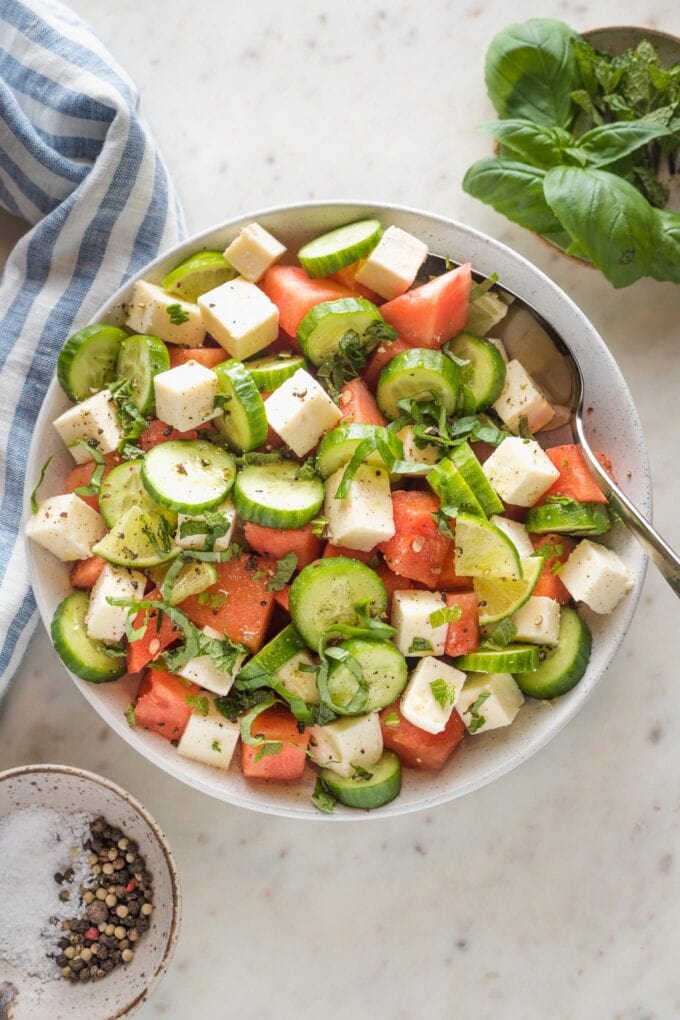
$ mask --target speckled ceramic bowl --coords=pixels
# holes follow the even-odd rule
[[[217,226],[185,242],[144,269],[138,276],[159,282],[169,270],[198,248],[223,250],[244,224],[255,219],[281,239],[293,253],[310,238],[337,226],[369,216],[378,216],[385,225],[395,224],[421,238],[432,252],[469,262],[484,275],[497,272],[501,283],[530,302],[568,341],[585,372],[589,430],[593,443],[611,456],[618,479],[644,513],[650,514],[651,498],[649,471],[641,426],[625,381],[605,344],[573,300],[528,261],[499,242],[464,225],[420,211],[376,203],[326,202],[257,211]],[[594,636],[593,654],[585,677],[571,693],[551,703],[528,703],[511,727],[466,740],[443,771],[436,774],[406,770],[401,797],[378,812],[366,813],[337,808],[330,821],[376,819],[432,806],[470,792],[520,764],[551,740],[582,706],[604,672],[624,636],[638,600],[645,567],[645,557],[634,540],[620,527],[610,541],[634,573],[634,589],[610,617],[586,614]],[[113,684],[89,684],[72,677],[83,694],[115,731],[148,759],[191,786],[214,797],[256,810],[299,818],[326,819],[311,805],[312,771],[304,782],[290,786],[247,782],[235,761],[226,773],[180,758],[170,743],[146,731],[129,727],[123,712],[134,696],[139,678],[127,677]],[[68,568],[42,549],[32,544],[29,549],[33,588],[47,630],[56,607],[69,591]],[[44,459],[60,447],[52,422],[70,403],[54,379],[39,412],[30,454],[26,485],[26,509]],[[132,280],[103,306],[95,321],[123,322],[123,304],[129,297]],[[54,464],[41,496],[62,492],[70,458],[66,452]]]
[[[46,982],[23,975],[0,958],[0,989],[6,981],[16,988],[16,996],[9,1014],[13,1020],[113,1020],[134,1014],[160,981],[172,958],[178,937],[181,912],[181,890],[172,853],[158,825],[138,801],[110,780],[86,771],[61,765],[35,765],[16,768],[0,773],[0,819],[16,808],[49,807],[62,812],[84,811],[95,816],[101,815],[136,841],[154,879],[154,908],[150,928],[139,941],[132,961],[98,981],[78,985],[59,978]]]

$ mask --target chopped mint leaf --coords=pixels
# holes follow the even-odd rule
[[[287,585],[296,569],[298,561],[297,555],[292,551],[285,554],[282,558],[277,561],[275,572],[267,582],[265,587],[267,591],[274,592],[281,590]]]
[[[442,678],[438,678],[430,682],[430,690],[435,700],[442,709],[446,709],[449,705],[453,704],[455,696],[455,690]]]
[[[392,711],[383,717],[382,721],[385,726],[394,728],[400,726],[400,721],[398,713],[396,711]]]
[[[136,720],[134,708],[134,704],[130,703],[125,710],[124,714],[129,726],[133,728],[136,726]]]
[[[459,620],[462,612],[460,605],[455,604],[451,606],[445,606],[440,609],[433,611],[429,616],[429,623],[434,628]]]
[[[166,308],[166,312],[169,317],[172,324],[175,325],[180,325],[188,321],[190,317],[187,311],[178,303],[170,305]]]
[[[186,695],[185,701],[188,706],[197,711],[204,716],[208,715],[210,707],[209,699],[205,696],[199,695]]]
[[[211,744],[211,748],[214,752],[218,753],[222,753],[222,747],[219,741],[215,739]]]
[[[283,747],[283,742],[279,741],[263,741],[259,747],[253,759],[254,763],[258,763],[266,756],[279,754]]]
[[[409,649],[409,653],[427,651],[432,652],[433,650],[432,644],[426,639],[416,636],[413,640]]]
[[[354,779],[369,780],[373,777],[373,773],[367,770],[360,765],[352,762],[351,765],[354,773],[352,777]]]
[[[340,392],[344,385],[358,377],[365,367],[368,357],[381,342],[392,343],[397,337],[396,331],[381,319],[377,319],[367,327],[361,337],[357,331],[350,329],[343,334],[334,352],[322,362],[317,371],[318,379],[326,388],[335,402],[339,400]]]
[[[475,733],[485,724],[486,720],[484,716],[480,715],[480,709],[490,696],[490,692],[487,691],[480,694],[473,704],[469,707],[468,712],[470,716],[470,722],[467,727],[471,735]]]
[[[199,593],[197,599],[199,604],[214,609],[221,609],[228,600],[228,594],[221,592],[212,592],[204,591]]]
[[[517,633],[517,628],[509,616],[499,622],[483,643],[485,647],[500,648],[505,647],[513,641]]]
[[[313,793],[311,799],[315,806],[324,813],[333,813],[335,806],[337,802],[337,798],[333,795],[323,780],[319,777],[316,781]]]
[[[436,510],[433,514],[435,521],[440,532],[446,537],[452,541],[455,540],[453,531],[451,529],[448,515],[441,510]]]
[[[323,515],[320,515],[311,521],[311,529],[313,534],[317,537],[323,538],[326,530],[330,522],[329,518]]]

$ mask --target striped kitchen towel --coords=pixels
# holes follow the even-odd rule
[[[20,526],[24,474],[34,423],[62,345],[74,326],[84,325],[111,293],[163,248],[174,244],[184,232],[182,214],[164,163],[140,115],[136,87],[85,24],[73,12],[52,0],[1,0],[0,5],[0,204],[31,227],[11,252],[0,285],[0,697],[20,663],[37,620]]]

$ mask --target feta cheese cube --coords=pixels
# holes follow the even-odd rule
[[[200,296],[198,302],[205,328],[224,349],[233,357],[240,360],[250,357],[273,342],[278,337],[279,315],[278,308],[260,288],[241,277],[237,277]]]
[[[272,674],[288,691],[300,697],[308,704],[319,704],[320,697],[315,673],[300,669],[301,665],[312,667],[318,666],[308,651],[302,650],[297,653]]]
[[[206,538],[208,531],[204,515],[190,515],[179,513],[177,519],[176,543],[183,549],[191,549],[204,550]],[[216,538],[213,547],[215,551],[222,551],[227,549],[231,543],[236,521],[236,512],[231,500],[226,500],[212,512],[224,515],[228,522],[228,530],[224,535]],[[193,522],[206,525],[204,530],[182,536],[182,525],[187,522]]]
[[[136,333],[156,336],[169,343],[193,347],[199,346],[204,342],[206,332],[198,305],[168,293],[159,286],[145,281],[139,281],[134,285],[132,296],[128,307],[126,321],[127,326]]]
[[[253,222],[243,227],[237,236],[227,248],[224,253],[224,257],[245,280],[256,283],[270,267],[282,257],[287,249],[275,237],[257,223]]]
[[[559,476],[559,472],[536,441],[515,437],[507,437],[483,464],[483,469],[489,481],[504,502],[527,507],[534,505]]]
[[[93,545],[106,534],[108,530],[102,517],[74,493],[49,497],[39,507],[38,511],[30,519],[25,528],[27,536],[52,553],[59,559],[65,561],[72,561],[89,557]]]
[[[471,734],[483,732],[509,725],[513,722],[525,698],[510,673],[470,673],[458,697],[455,707]]]
[[[525,417],[530,430],[535,433],[549,423],[554,416],[554,410],[536,384],[519,361],[512,360],[507,363],[505,383],[500,395],[492,406],[510,431],[519,432],[520,420]]]
[[[340,411],[320,384],[305,369],[300,369],[279,387],[264,402],[268,423],[272,428],[297,456],[303,456],[316,446],[322,434],[338,423],[342,416]]]
[[[558,643],[560,619],[560,605],[556,600],[542,596],[531,596],[523,606],[513,615],[512,620],[516,628],[516,640],[542,645],[554,645]]]
[[[433,465],[441,459],[442,455],[441,449],[434,444],[429,443],[421,448],[416,443],[414,426],[406,426],[397,433],[402,442],[403,448],[403,460],[426,465]]]
[[[379,242],[356,274],[356,281],[373,290],[384,298],[390,300],[406,292],[413,283],[420,267],[427,256],[427,245],[412,235],[395,226],[390,226],[384,232]]]
[[[448,629],[448,623],[433,627],[429,619],[432,613],[446,606],[446,594],[434,592],[405,590],[394,592],[392,603],[391,623],[396,629],[394,640],[395,644],[404,655],[412,657],[436,656],[444,654]]]
[[[240,735],[240,724],[230,722],[216,709],[213,698],[208,698],[209,708],[207,715],[198,710],[193,711],[177,746],[178,753],[183,757],[222,769],[228,769]]]
[[[367,769],[379,760],[383,751],[382,733],[378,712],[373,712],[363,716],[342,719],[323,726],[313,726],[309,728],[310,739],[309,750],[315,761],[348,779],[352,774],[356,765]]]
[[[422,658],[411,674],[401,699],[400,708],[402,716],[415,726],[431,734],[437,734],[444,730],[452,713],[455,702],[466,679],[466,674],[443,661],[429,655]]]
[[[192,360],[160,373],[154,377],[154,387],[157,417],[180,431],[187,431],[195,428],[214,416],[214,403],[218,385],[215,372]]]
[[[328,532],[330,540],[336,545],[363,551],[371,551],[378,543],[389,540],[395,533],[391,493],[388,473],[384,469],[365,464],[359,468],[344,499],[336,499],[336,493],[344,475],[345,465],[327,479],[325,485],[326,491],[324,513],[328,519]]]
[[[534,552],[534,548],[526,528],[520,523],[498,515],[493,515],[490,519],[493,524],[507,536],[514,545],[521,559],[532,556]]]
[[[143,573],[114,566],[107,563],[92,589],[89,606],[85,621],[88,636],[92,639],[107,642],[119,642],[125,634],[125,626],[128,615],[128,607],[112,605],[107,601],[109,597],[131,599],[138,601],[143,598],[147,579]]]
[[[68,409],[52,423],[66,446],[80,440],[90,443],[94,443],[103,455],[116,450],[124,434],[118,422],[115,403],[109,390],[103,390]],[[76,447],[70,451],[77,463],[81,464],[91,459],[90,453],[82,447]]]
[[[612,612],[627,592],[631,589],[633,582],[632,574],[614,551],[586,539],[580,542],[571,554],[560,572],[559,577],[574,600],[582,602],[595,612],[605,614]]]
[[[232,687],[236,675],[240,669],[246,657],[245,654],[238,654],[232,668],[229,672],[219,670],[209,655],[203,655],[194,657],[177,670],[178,675],[218,695],[226,695]],[[211,638],[223,640],[225,635],[210,627],[205,627],[202,632]]]

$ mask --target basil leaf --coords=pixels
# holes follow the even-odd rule
[[[680,282],[680,214],[676,212],[654,209],[653,213],[655,225],[655,242],[648,274],[658,280]]]
[[[316,781],[313,793],[311,799],[315,806],[324,813],[332,813],[337,802],[337,798],[333,795],[328,787],[319,776]]]
[[[562,147],[558,144],[553,129],[520,118],[495,121],[480,125],[481,129],[487,131],[499,140],[504,147],[511,150],[514,156],[533,166],[543,169],[548,169],[563,162]],[[573,141],[571,136],[565,132],[566,145]]]
[[[298,557],[296,553],[290,551],[277,561],[275,572],[267,582],[265,586],[267,591],[274,592],[283,589],[290,580],[298,564]]]
[[[657,138],[670,135],[669,129],[664,125],[650,120],[643,119],[632,121],[606,124],[596,127],[582,135],[574,144],[574,148],[585,155],[589,164],[595,167],[603,167],[627,156]]]
[[[548,204],[543,190],[545,171],[517,161],[489,157],[476,162],[467,171],[462,183],[464,191],[487,204],[519,225],[537,233],[560,236],[564,234],[562,224]],[[565,236],[565,243],[569,244],[569,238]]]

